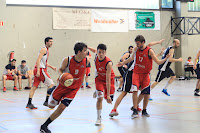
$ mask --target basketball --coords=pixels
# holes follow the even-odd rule
[[[72,85],[73,81],[73,76],[69,73],[64,73],[60,76],[59,81],[59,83],[64,86],[68,87]]]

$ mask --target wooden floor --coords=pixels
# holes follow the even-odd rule
[[[132,105],[132,101],[131,94],[127,95],[122,102],[118,109],[119,116],[112,118],[111,119],[108,115],[115,104],[110,105],[104,101],[103,105],[102,118],[102,126],[95,126],[94,124],[96,120],[96,99],[92,99],[92,95],[95,89],[92,83],[92,89],[88,89],[80,90],[74,100],[69,107],[63,113],[59,118],[49,125],[49,129],[54,133],[126,133],[198,133],[200,130],[200,97],[193,96],[193,92],[195,88],[196,79],[187,81],[176,81],[171,85],[169,87],[168,91],[171,96],[169,97],[161,93],[161,91],[167,80],[165,80],[158,85],[152,92],[153,101],[150,101],[148,107],[149,118],[145,118],[140,116],[139,118],[131,119],[131,112],[130,108]],[[5,133],[39,133],[40,126],[50,115],[53,111],[42,105],[45,99],[46,88],[42,87],[43,88],[37,90],[34,96],[33,100],[33,104],[39,108],[36,110],[30,110],[25,108],[28,98],[29,91],[25,90],[16,92],[8,88],[7,92],[3,93],[0,89],[0,132]],[[115,95],[114,102],[120,93],[116,91]]]

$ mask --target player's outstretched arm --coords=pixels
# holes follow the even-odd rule
[[[160,41],[150,42],[147,46],[151,47],[152,46],[159,44],[163,44],[161,43],[166,39],[161,39]]]
[[[165,56],[167,57],[161,60],[158,59],[155,53],[151,48],[149,51],[149,54],[155,62],[159,65],[164,63],[169,57],[170,56]]]
[[[110,96],[110,92],[111,80],[111,76],[112,66],[112,62],[109,62],[107,65],[106,70],[107,68],[106,73],[106,80],[107,94],[107,103],[112,103],[111,97]]]
[[[47,63],[47,67],[49,67],[55,71],[56,71],[56,67],[54,67],[50,65]]]
[[[165,49],[166,48],[162,48],[160,54],[159,52],[156,56],[158,57],[162,55],[164,53]]]
[[[91,47],[88,47],[89,50],[94,53],[97,53],[97,50]]]
[[[197,63],[197,62],[199,58],[200,54],[200,50],[199,50],[196,56],[193,68],[194,68],[195,71],[196,69],[197,65],[196,67]]]
[[[169,54],[170,54],[169,58],[169,62],[182,62],[184,60],[182,58],[176,59],[173,58],[174,53],[174,49],[170,49]]]

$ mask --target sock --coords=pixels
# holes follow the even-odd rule
[[[101,110],[97,110],[97,119],[101,119]]]
[[[166,89],[166,91],[169,84],[168,81],[164,89]]]
[[[82,87],[84,85],[82,82]]]
[[[49,96],[46,96],[46,98],[45,102],[48,102]]]
[[[4,88],[6,88],[5,86]]]
[[[86,86],[88,86],[88,82],[86,82]]]
[[[50,116],[46,121],[42,126],[48,127],[47,126],[53,121],[50,119]]]
[[[28,103],[29,104],[33,103],[32,102],[32,98],[29,98]]]

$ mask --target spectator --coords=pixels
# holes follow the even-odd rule
[[[28,79],[28,84],[29,86],[25,88],[30,89],[31,89],[31,79],[32,81],[30,73],[28,72],[29,68],[26,64],[26,61],[24,60],[22,60],[21,63],[22,64],[17,67],[18,73],[18,78],[19,86],[19,90],[22,90],[22,79]]]
[[[193,58],[189,57],[188,58],[188,59],[185,63],[184,68],[185,66],[185,71],[190,71],[194,77],[194,71],[193,66],[194,64],[192,60],[191,59]]]
[[[14,86],[13,90],[16,91],[18,91],[17,86],[16,88],[18,76],[14,74],[18,73],[17,72],[17,70],[15,66],[16,60],[17,59],[13,59],[10,64],[9,63],[6,67],[5,65],[5,70],[4,70],[2,78],[3,84],[3,92],[6,92],[6,80],[14,80]]]

